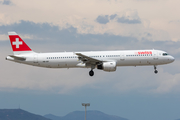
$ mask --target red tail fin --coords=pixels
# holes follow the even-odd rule
[[[13,51],[13,52],[28,51],[32,51],[28,45],[22,40],[16,32],[8,32],[11,44]]]

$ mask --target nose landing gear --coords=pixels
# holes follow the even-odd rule
[[[156,66],[154,64],[154,73],[157,74],[158,72]]]

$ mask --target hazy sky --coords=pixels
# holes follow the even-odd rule
[[[85,110],[81,105],[82,102],[91,102],[89,110],[99,110],[108,114],[117,115],[132,120],[174,120],[180,118],[180,54],[180,33],[180,18],[179,14],[180,8],[180,0],[88,0],[33,0],[29,1],[25,0],[0,0],[0,59],[1,63],[0,76],[0,109],[7,108],[18,108],[20,103],[21,108],[34,113],[43,115],[50,113],[60,116],[66,115],[68,113],[77,110]],[[52,69],[33,67],[4,60],[6,56],[12,54],[12,50],[10,44],[7,33],[9,31],[16,31],[34,51],[39,52],[85,51],[104,50],[115,50],[138,49],[158,49],[166,51],[177,59],[174,63],[162,66],[158,66],[159,73],[155,76],[153,66],[139,67],[118,67],[116,72],[107,73],[96,69],[94,77],[89,77],[88,73],[90,69]]]

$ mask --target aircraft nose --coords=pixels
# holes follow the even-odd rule
[[[175,58],[171,56],[170,59],[171,62],[174,62],[175,60]]]

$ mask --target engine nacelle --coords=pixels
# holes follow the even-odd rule
[[[97,69],[100,69],[105,71],[110,72],[116,71],[116,62],[104,62],[103,64],[97,65]]]

